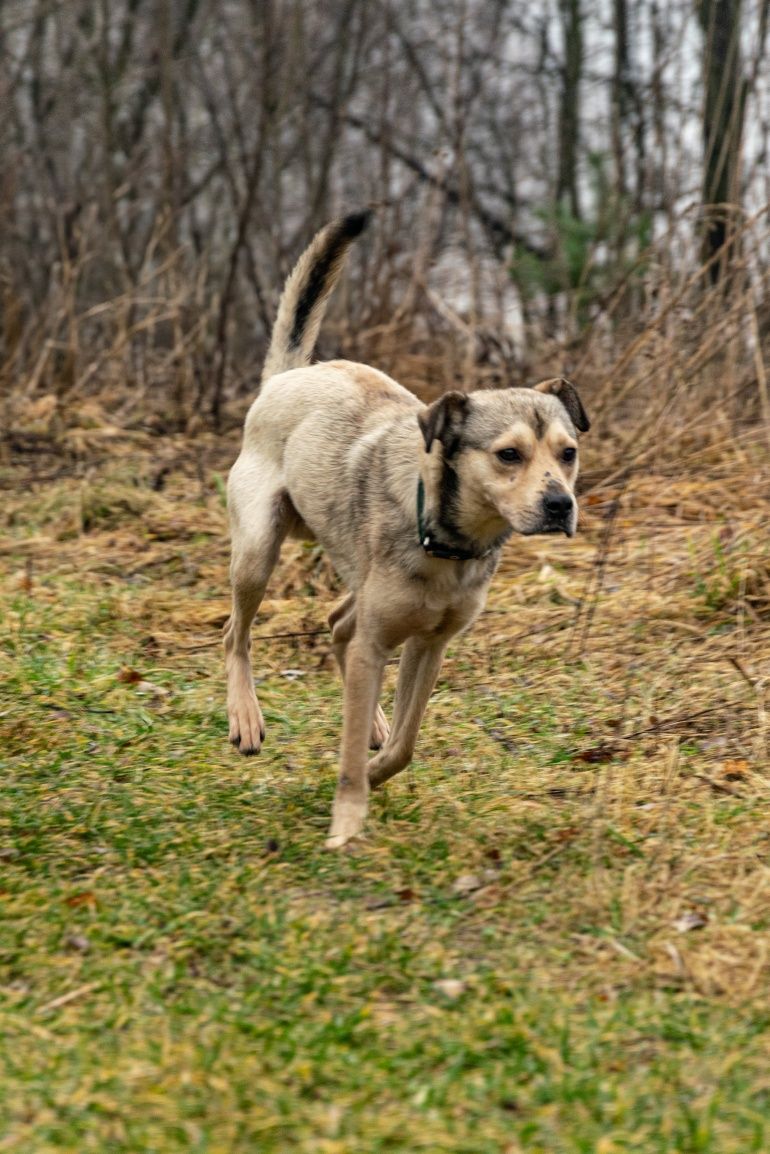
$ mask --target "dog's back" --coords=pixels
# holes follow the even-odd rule
[[[300,257],[283,289],[258,392],[245,421],[243,452],[230,477],[235,485],[250,456],[259,455],[261,469],[277,467],[288,492],[310,513],[322,492],[334,492],[346,467],[346,458],[351,446],[395,416],[423,407],[420,401],[399,383],[368,365],[341,360],[311,364],[312,354],[329,297],[340,277],[349,247],[367,226],[371,214],[363,210],[337,219],[321,230]],[[250,475],[257,466],[253,458],[248,464]],[[417,422],[412,420],[413,432],[417,438]]]

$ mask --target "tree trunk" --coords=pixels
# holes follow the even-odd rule
[[[611,118],[611,130],[617,191],[620,199],[625,197],[627,190],[625,144],[625,133],[629,112],[629,91],[630,87],[628,41],[628,24],[626,0],[613,0],[614,62],[611,90],[612,113]]]
[[[704,165],[702,196],[703,212],[702,256],[705,262],[722,250],[722,258],[713,262],[710,273],[712,283],[716,283],[724,273],[728,262],[728,251],[725,247],[730,238],[730,206],[738,206],[740,202],[740,179],[741,145],[746,89],[740,50],[740,27],[742,0],[700,0],[698,13],[704,37],[704,104],[703,127]]]
[[[579,113],[580,82],[583,64],[583,33],[580,0],[558,0],[564,39],[564,58],[559,116],[559,146],[556,200],[559,205],[566,200],[571,216],[580,219],[580,205],[577,176],[578,141],[580,120]]]

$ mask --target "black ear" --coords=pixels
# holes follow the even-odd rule
[[[556,378],[541,382],[534,386],[536,391],[547,393],[557,396],[566,410],[577,430],[581,432],[587,432],[590,428],[590,422],[575,386],[568,380],[564,378]]]
[[[434,440],[439,440],[443,445],[447,456],[453,455],[458,446],[458,435],[466,417],[469,405],[469,399],[467,395],[458,391],[451,391],[446,393],[426,409],[418,414],[418,422],[423,435],[426,451],[430,452]]]

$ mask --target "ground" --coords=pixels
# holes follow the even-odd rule
[[[366,837],[347,854],[324,851],[340,728],[340,695],[324,620],[339,591],[318,548],[288,547],[255,630],[253,655],[269,735],[259,758],[242,759],[227,744],[220,632],[227,615],[227,544],[222,475],[235,442],[213,451],[173,440],[101,447],[90,461],[20,463],[3,470],[0,690],[0,1152],[375,1154],[379,1152],[733,1154],[770,1150],[770,894],[766,685],[770,653],[767,449],[754,435],[728,453],[696,447],[677,469],[589,472],[577,539],[511,541],[481,622],[452,645],[425,723],[414,766],[374,797]]]

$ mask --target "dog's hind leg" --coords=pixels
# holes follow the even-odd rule
[[[349,594],[341,603],[334,608],[328,619],[329,626],[332,632],[332,646],[344,683],[345,675],[346,652],[355,630],[355,594]],[[390,729],[384,713],[378,702],[375,708],[369,747],[374,750],[379,750],[386,743]]]
[[[408,765],[412,758],[422,719],[442,663],[447,639],[429,642],[417,637],[412,637],[405,643],[399,665],[398,677],[391,735],[384,748],[369,761],[368,775],[371,788],[376,788],[395,775]]]
[[[280,489],[250,493],[248,505],[242,509],[235,508],[238,489],[231,484],[230,502],[233,514],[233,539],[231,568],[232,612],[224,632],[225,661],[227,677],[227,705],[230,741],[244,755],[258,754],[265,735],[263,716],[254,688],[250,657],[250,627],[262,600],[269,577],[278,559],[282,543],[296,514],[286,493]]]

